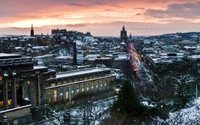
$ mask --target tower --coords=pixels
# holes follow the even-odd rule
[[[33,23],[31,26],[30,36],[34,36],[34,34]]]
[[[125,42],[126,44],[127,40],[127,31],[126,31],[124,26],[123,26],[121,31],[120,38],[121,42]]]

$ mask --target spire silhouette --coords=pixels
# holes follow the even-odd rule
[[[34,32],[33,25],[32,23],[31,26],[30,36],[34,36]]]

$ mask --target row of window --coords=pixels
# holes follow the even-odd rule
[[[87,82],[80,84],[73,85],[69,86],[62,87],[54,89],[50,89],[46,91],[47,98],[47,102],[49,103],[58,101],[59,100],[64,100],[71,99],[76,95],[82,92],[95,92],[99,91],[108,90],[110,89],[110,81],[114,80],[114,78],[112,77],[108,77],[110,78],[102,79],[97,81]]]

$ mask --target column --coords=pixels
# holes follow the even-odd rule
[[[8,75],[6,71],[4,74],[4,89],[3,93],[4,97],[3,102],[4,100],[4,105],[5,109],[8,109],[8,86],[7,79]]]
[[[16,90],[16,74],[14,70],[12,73],[13,79],[12,91],[13,89],[12,93],[12,97],[13,105],[15,108],[17,105],[17,98],[16,93],[17,95]]]

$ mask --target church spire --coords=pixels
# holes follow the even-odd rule
[[[34,32],[33,25],[32,23],[31,26],[30,36],[34,36]]]
[[[125,28],[123,24],[122,31],[125,31]]]

